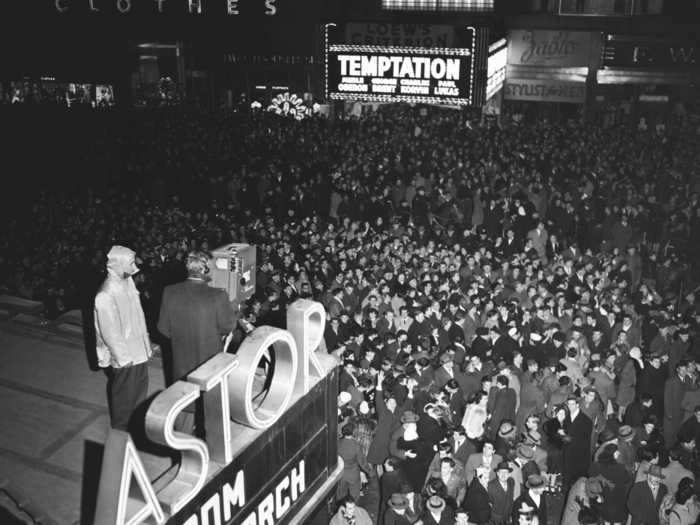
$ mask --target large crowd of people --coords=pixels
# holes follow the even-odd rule
[[[339,451],[346,464],[337,492],[339,508],[331,523],[427,524],[592,523],[695,523],[699,512],[694,481],[699,467],[695,445],[700,429],[700,311],[696,305],[700,219],[699,139],[693,127],[679,122],[662,127],[594,126],[579,122],[515,121],[486,125],[464,112],[444,109],[386,106],[359,118],[292,121],[265,114],[164,112],[130,114],[95,131],[86,144],[74,144],[76,164],[96,175],[83,189],[45,192],[34,201],[29,228],[21,216],[6,225],[0,252],[0,289],[45,302],[49,317],[88,304],[102,278],[107,249],[114,243],[134,248],[141,271],[135,276],[152,339],[159,339],[156,324],[163,286],[185,279],[185,254],[233,241],[254,244],[257,250],[256,294],[243,306],[232,349],[255,325],[285,326],[285,307],[299,297],[321,301],[328,313],[324,347],[340,357]],[[562,517],[546,507],[558,492],[565,497]],[[362,505],[373,497],[378,506]]]

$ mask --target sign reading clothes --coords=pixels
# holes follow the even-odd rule
[[[359,45],[371,45],[425,47],[452,47],[454,43],[454,30],[453,26],[443,25],[399,23],[348,23],[345,27],[345,43]]]
[[[508,37],[508,64],[522,66],[544,66],[561,67],[588,66],[589,60],[591,33],[571,31],[533,30],[511,30]]]
[[[517,100],[551,102],[583,103],[585,98],[586,88],[585,83],[554,80],[522,79],[507,79],[504,91],[504,98],[507,100]]]
[[[474,72],[471,49],[461,48],[434,48],[330,45],[326,55],[327,92],[329,99],[386,102],[405,102],[462,105],[470,105],[472,101],[472,89]]]

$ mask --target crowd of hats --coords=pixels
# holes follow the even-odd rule
[[[60,309],[73,308],[85,298],[72,264],[103,271],[104,253],[115,240],[135,248],[150,271],[158,270],[179,252],[252,237],[272,250],[289,242],[300,266],[326,258],[335,266],[342,257],[352,265],[364,244],[345,230],[331,249],[315,242],[322,229],[302,243],[303,217],[349,217],[354,221],[385,219],[414,219],[415,227],[407,229],[404,244],[412,257],[426,244],[426,234],[437,233],[422,213],[424,200],[442,225],[439,234],[451,249],[457,243],[470,251],[486,240],[493,244],[503,229],[513,229],[519,241],[535,211],[564,245],[573,241],[596,252],[608,232],[621,231],[617,223],[622,214],[655,250],[652,258],[666,280],[696,248],[697,195],[674,190],[687,184],[689,167],[698,159],[691,128],[669,126],[662,140],[652,132],[631,134],[627,128],[593,129],[582,125],[549,123],[505,124],[499,131],[485,130],[463,113],[392,106],[356,120],[289,122],[263,115],[171,111],[134,113],[122,117],[97,115],[79,125],[84,140],[62,142],[60,162],[67,173],[89,169],[75,191],[48,192],[37,185],[31,220],[13,217],[0,240],[1,289],[47,302]],[[510,254],[488,250],[494,263],[500,260],[515,262]],[[523,267],[536,264],[531,253],[516,260]],[[464,229],[480,222],[483,226],[465,240]],[[483,298],[491,291],[477,285],[472,295]],[[432,255],[424,251],[418,258],[433,264]],[[45,149],[51,151],[56,137],[49,136]],[[336,189],[340,204],[333,205],[331,191]],[[274,268],[287,274],[291,270],[279,264]],[[41,142],[33,142],[34,151],[43,151]],[[415,194],[421,206],[410,208]],[[489,201],[498,213],[489,217]]]

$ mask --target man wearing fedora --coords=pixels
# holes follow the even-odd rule
[[[383,517],[389,497],[396,492],[400,492],[401,486],[404,482],[403,475],[399,468],[400,459],[390,456],[383,462],[383,473],[379,479],[379,509],[378,516],[380,520]]]
[[[501,423],[506,419],[514,422],[516,411],[517,398],[515,390],[510,387],[509,379],[504,375],[498,375],[491,390],[489,403],[492,406],[491,411],[491,433],[494,438],[497,437]],[[491,395],[493,395],[493,403],[491,404]]]
[[[496,479],[490,481],[487,490],[491,507],[491,525],[507,525],[511,516],[512,508],[515,497],[515,481],[510,475],[513,470],[507,461],[501,461],[496,468]]]
[[[630,525],[659,525],[659,509],[664,496],[668,493],[668,489],[662,481],[665,477],[660,466],[651,464],[647,472],[647,480],[638,482],[633,485],[628,495],[627,506],[631,516]]]
[[[674,375],[666,381],[664,389],[664,417],[663,426],[665,443],[669,446],[673,446],[676,442],[678,432],[683,422],[683,414],[682,401],[689,384],[686,378],[688,369],[686,361],[681,361],[676,364],[675,368]]]
[[[507,456],[509,451],[511,451],[515,446],[517,434],[516,428],[511,420],[503,420],[498,430],[498,434],[495,441],[496,452],[503,457]]]
[[[534,461],[535,455],[532,447],[523,443],[521,443],[516,450],[516,456],[513,461],[514,469],[512,477],[516,480],[516,497],[524,490],[523,483],[527,480],[530,475],[537,474],[541,474],[540,468]]]
[[[637,456],[637,449],[634,442],[636,431],[628,425],[622,425],[618,430],[618,447],[619,455],[618,462],[624,465],[630,473],[634,473],[635,463]]]
[[[582,390],[583,396],[582,401],[580,405],[582,412],[588,416],[593,425],[593,431],[591,435],[591,452],[597,442],[599,433],[605,428],[607,420],[604,408],[597,394],[595,387],[591,386],[587,386]]]
[[[417,430],[417,424],[421,417],[411,410],[406,410],[402,415],[400,420],[402,425],[399,429],[395,430],[390,442],[389,450],[391,455],[403,460],[400,468],[406,481],[410,483],[417,493],[421,490],[426,477],[431,459],[430,452],[433,443],[425,441]]]
[[[409,525],[412,523],[407,516],[406,513],[408,505],[408,500],[402,493],[394,493],[387,502],[388,507],[381,520],[377,522],[383,525]]]
[[[512,517],[513,523],[518,523],[518,511],[524,504],[534,509],[540,525],[547,525],[547,512],[544,492],[545,492],[546,485],[544,477],[538,474],[533,474],[528,477],[525,484],[527,490],[520,495],[515,501],[513,507],[513,512]]]
[[[522,434],[522,443],[531,447],[534,452],[533,460],[538,467],[541,473],[547,471],[547,461],[548,455],[547,451],[543,446],[541,433],[537,430],[528,430]]]
[[[424,525],[453,525],[454,521],[454,514],[451,508],[447,506],[445,500],[439,496],[434,495],[427,499],[425,510],[421,513],[420,519]]]

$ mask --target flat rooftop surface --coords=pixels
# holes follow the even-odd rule
[[[4,319],[0,324],[0,412],[3,422],[0,438],[0,487],[6,482],[10,492],[39,506],[54,522],[62,524],[91,523],[94,508],[103,447],[109,427],[106,391],[107,378],[103,371],[91,368],[82,338],[78,334],[60,333],[49,328]],[[172,465],[172,458],[141,453],[142,460],[150,478],[155,479]],[[163,389],[164,381],[160,359],[153,359],[149,365],[150,394]]]

